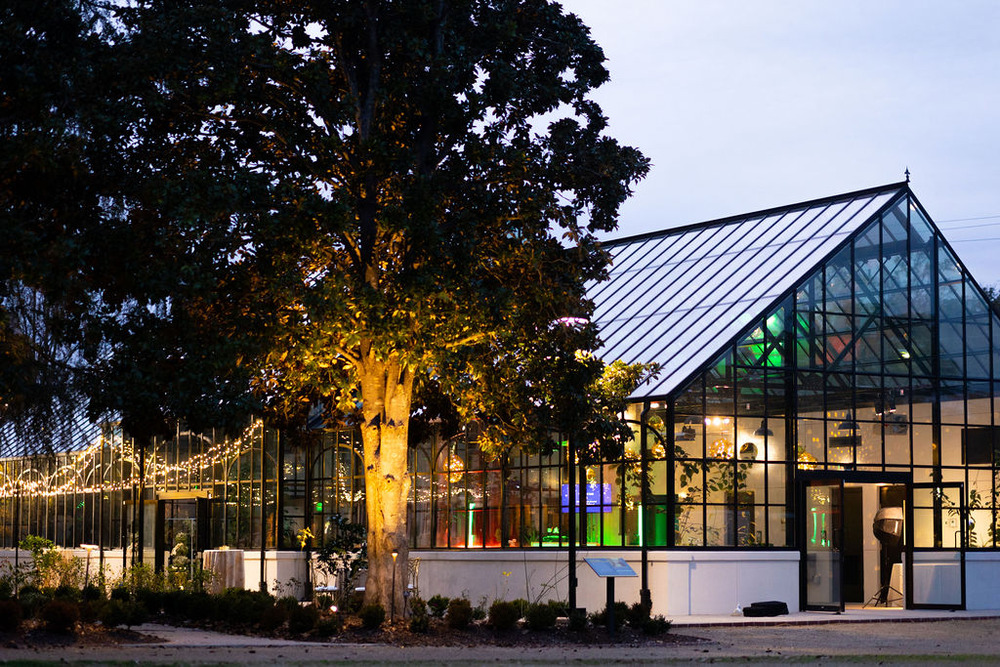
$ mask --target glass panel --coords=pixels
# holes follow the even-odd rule
[[[842,518],[841,511],[841,484],[837,482],[809,480],[805,490],[804,536],[806,547],[806,608],[817,609],[841,609],[843,605],[841,590],[841,547],[840,543]]]
[[[963,560],[962,549],[964,542],[962,531],[967,521],[962,503],[962,484],[946,484],[935,486],[913,486],[912,567],[912,598],[914,607],[931,606],[960,607],[963,602]]]

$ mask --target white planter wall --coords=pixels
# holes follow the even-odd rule
[[[791,552],[671,551],[649,553],[649,580],[654,612],[668,617],[697,614],[730,614],[738,605],[745,606],[754,601],[775,600],[785,601],[793,612],[799,608],[799,553]],[[525,598],[530,600],[567,599],[567,556],[565,551],[471,551],[413,551],[410,556],[421,558],[419,581],[420,594],[425,598],[438,594],[450,597],[465,595],[475,604],[485,597],[489,602],[503,595],[506,599]],[[593,612],[606,602],[606,581],[597,577],[583,561],[585,557],[623,557],[637,573],[641,574],[641,555],[635,551],[579,551],[578,558],[578,604]],[[640,577],[615,579],[615,598],[630,604],[639,601]]]

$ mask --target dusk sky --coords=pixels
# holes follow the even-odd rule
[[[913,190],[980,284],[1000,283],[1000,2],[980,0],[951,3],[925,0],[844,0],[822,3],[805,0],[617,0],[565,0],[564,6],[584,20],[607,55],[612,81],[594,94],[610,119],[612,136],[641,149],[653,161],[651,172],[622,210],[619,237],[901,181],[908,166]]]

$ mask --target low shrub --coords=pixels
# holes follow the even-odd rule
[[[651,636],[656,636],[664,634],[669,631],[672,625],[671,621],[666,619],[661,615],[655,615],[646,620],[642,627],[644,634]]]
[[[343,618],[338,612],[322,618],[315,624],[314,630],[314,634],[321,638],[327,638],[339,634],[343,628]]]
[[[411,613],[409,627],[411,632],[420,633],[427,633],[430,628],[430,616],[429,616],[426,603],[419,597],[412,597],[409,602]]]
[[[620,629],[626,621],[629,613],[629,606],[625,603],[617,600],[614,604],[614,615],[615,629]],[[608,615],[607,614],[607,607],[599,611],[592,614],[590,618],[591,623],[595,626],[607,626]]]
[[[16,632],[19,627],[23,617],[21,605],[17,601],[11,600],[0,600],[0,632],[11,633]]]
[[[81,592],[81,599],[85,601],[92,601],[105,599],[104,592],[100,587],[94,584],[89,584],[83,588]]]
[[[131,594],[128,588],[124,586],[116,586],[111,590],[110,595],[110,600],[127,601],[131,599]]]
[[[130,627],[144,623],[148,618],[148,613],[144,606],[132,600],[126,601],[111,599],[104,605],[100,613],[100,621],[105,627],[112,628],[122,626]]]
[[[450,600],[449,598],[439,595],[434,595],[426,602],[432,616],[436,618],[443,618],[448,608]]]
[[[449,601],[447,608],[446,619],[449,626],[456,629],[463,629],[469,626],[473,618],[473,611],[472,606],[469,600],[465,598],[454,598]]]
[[[49,596],[37,589],[32,587],[26,591],[20,594],[18,599],[22,608],[23,618],[33,618],[37,616],[39,612],[50,600]]]
[[[100,619],[100,613],[106,601],[102,599],[96,600],[84,600],[79,604],[80,614],[80,620],[85,623],[93,623]]]
[[[263,612],[258,622],[259,627],[266,632],[271,632],[282,626],[288,619],[289,614],[287,608],[280,604],[276,604]]]
[[[546,603],[555,611],[557,617],[569,617],[569,609],[568,602],[559,600],[550,600]]]
[[[313,630],[319,620],[320,615],[318,609],[311,605],[303,606],[297,605],[288,614],[288,627],[290,632],[297,634],[301,634]]]
[[[81,596],[81,591],[74,586],[66,585],[61,585],[56,587],[53,593],[53,598],[63,600],[78,601]]]
[[[274,605],[283,607],[287,613],[291,613],[292,610],[301,606],[298,599],[293,596],[284,596],[275,601]]]
[[[520,617],[524,618],[530,605],[528,600],[522,598],[518,598],[511,601],[517,609]]]
[[[274,599],[269,593],[238,588],[229,588],[216,598],[215,619],[237,625],[251,625],[257,622],[266,610],[274,606]]]
[[[576,609],[569,612],[568,619],[568,630],[575,632],[582,632],[586,630],[588,626],[587,614],[582,609]]]
[[[41,618],[49,631],[61,634],[73,634],[80,615],[78,604],[72,600],[62,599],[54,599],[47,603],[41,610]]]
[[[375,630],[380,628],[385,621],[386,617],[385,609],[379,603],[373,603],[362,606],[358,614],[362,622],[362,627],[366,630]]]
[[[521,616],[518,608],[513,602],[498,600],[492,603],[489,609],[488,616],[488,623],[494,630],[505,631],[515,628]]]
[[[626,620],[629,626],[635,629],[642,629],[647,621],[650,619],[651,606],[640,602],[636,602],[629,607],[626,616]]]
[[[556,607],[549,604],[534,604],[529,606],[526,616],[526,625],[532,630],[540,631],[549,629],[555,626],[558,613]]]

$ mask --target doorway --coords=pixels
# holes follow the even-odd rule
[[[800,598],[803,610],[842,611],[849,605],[859,608],[877,607],[963,609],[965,605],[965,527],[964,486],[960,483],[914,483],[906,473],[888,473],[841,471],[798,471],[797,500],[800,552]]]
[[[208,517],[208,497],[176,497],[174,498],[160,498],[157,502],[155,565],[157,571],[167,571],[173,573],[179,578],[189,580],[193,577],[200,564],[201,552],[207,547]]]

